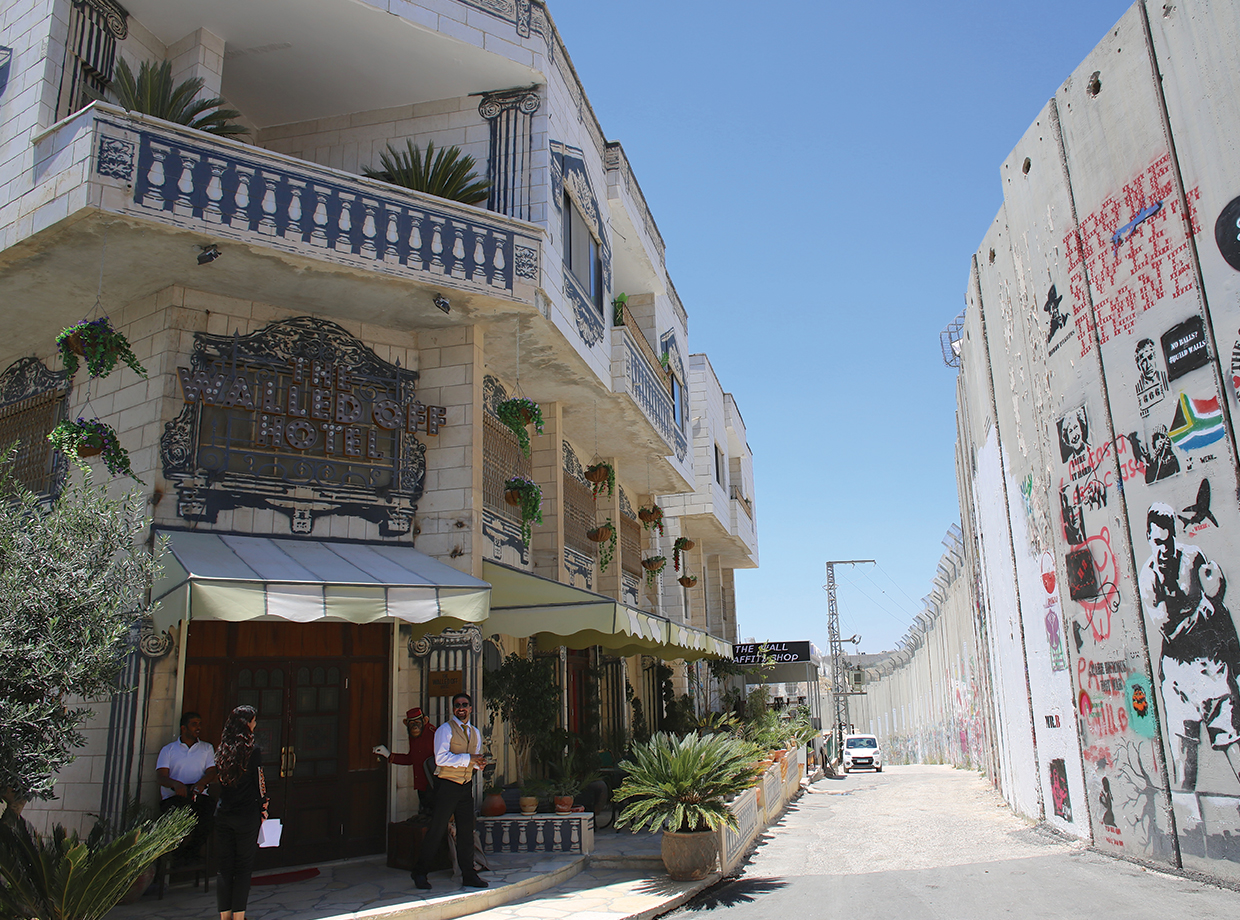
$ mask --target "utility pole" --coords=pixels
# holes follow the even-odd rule
[[[843,737],[850,722],[848,701],[849,687],[847,676],[847,671],[842,648],[843,641],[855,644],[861,640],[856,634],[847,640],[841,640],[840,632],[835,573],[835,565],[872,564],[875,560],[834,560],[826,562],[827,583],[825,587],[828,595],[828,626],[833,675],[833,695],[835,703],[835,711],[837,751],[842,751]]]

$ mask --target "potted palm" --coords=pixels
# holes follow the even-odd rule
[[[615,471],[612,465],[604,461],[598,461],[585,469],[584,474],[585,479],[591,484],[595,499],[600,494],[603,488],[607,488],[609,497],[614,495],[615,485]]]
[[[517,436],[521,450],[527,458],[531,456],[531,444],[527,426],[533,424],[537,433],[541,434],[544,429],[544,422],[539,404],[523,397],[517,397],[501,401],[496,408],[496,417]]]
[[[434,142],[428,142],[424,151],[407,139],[404,152],[389,145],[380,155],[380,169],[363,168],[362,172],[366,177],[443,198],[473,205],[483,204],[489,197],[491,182],[476,174],[476,161],[455,145],[441,148],[436,155]]]
[[[615,797],[623,806],[615,826],[632,826],[634,830],[662,830],[662,859],[673,881],[701,880],[715,868],[719,827],[737,828],[737,822],[726,802],[755,784],[750,746],[726,734],[699,735],[695,730],[681,739],[669,733],[657,733],[648,742],[634,744],[630,758],[619,765],[627,774]]]
[[[506,503],[520,508],[522,537],[524,545],[528,547],[531,537],[533,523],[542,524],[541,505],[541,490],[538,484],[524,476],[514,476],[506,481],[504,487],[504,498]]]
[[[126,336],[113,328],[106,316],[93,320],[84,320],[62,330],[56,337],[56,342],[66,374],[70,377],[74,376],[80,365],[79,358],[85,357],[90,377],[106,377],[121,360],[142,377],[147,378],[147,373],[134,354]]]
[[[539,802],[546,789],[546,781],[536,780],[529,780],[521,785],[519,803],[520,813],[527,816],[537,814]]]

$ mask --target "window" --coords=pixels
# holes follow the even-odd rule
[[[70,8],[70,23],[55,116],[58,121],[79,110],[96,98],[102,98],[112,78],[116,54],[116,41],[127,36],[127,13],[111,0],[75,0]]]
[[[725,466],[724,455],[720,448],[716,443],[715,448],[715,474],[716,482],[721,485],[725,484],[724,473]]]
[[[569,195],[565,192],[563,204],[564,263],[576,280],[587,293],[590,300],[602,315],[604,298],[601,254],[599,245],[583,215]]]
[[[674,418],[676,424],[682,431],[685,429],[686,415],[686,410],[683,387],[675,374],[668,374],[671,387],[671,392],[673,404]]]

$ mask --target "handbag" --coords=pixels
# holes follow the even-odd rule
[[[280,819],[266,818],[261,822],[258,838],[258,847],[263,848],[278,847],[282,836],[282,823]]]

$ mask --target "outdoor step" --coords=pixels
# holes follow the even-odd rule
[[[591,854],[586,858],[586,869],[629,870],[643,872],[653,876],[665,873],[664,866],[660,855],[639,854]]]

